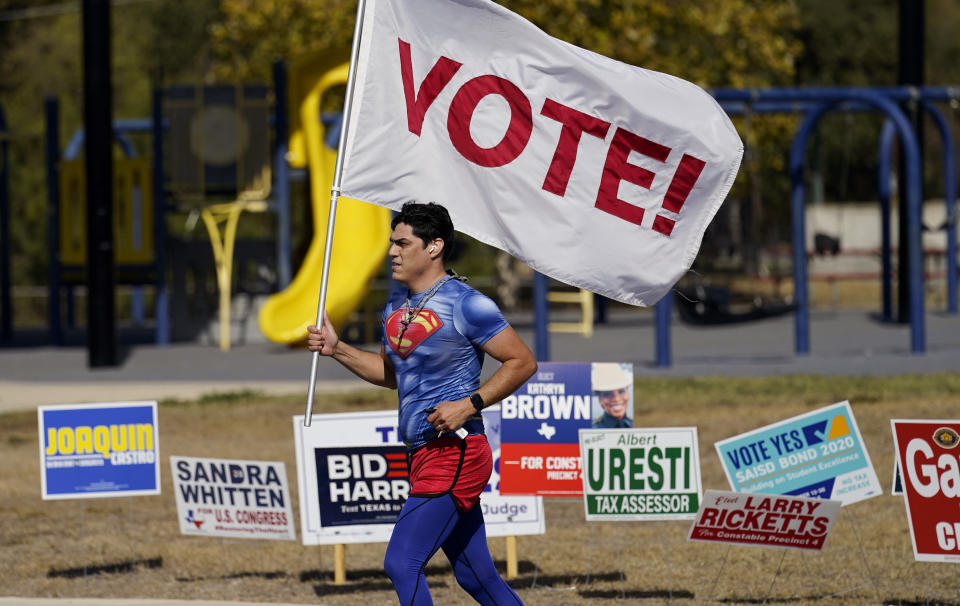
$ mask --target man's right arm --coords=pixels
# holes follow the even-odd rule
[[[373,384],[392,389],[396,389],[397,385],[395,373],[383,346],[378,353],[363,350],[343,342],[339,338],[325,311],[323,327],[308,326],[308,349],[332,358],[359,377]]]

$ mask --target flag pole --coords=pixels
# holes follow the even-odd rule
[[[331,260],[333,235],[334,235],[336,209],[341,189],[341,182],[344,152],[350,121],[361,34],[366,0],[358,0],[357,14],[352,45],[340,135],[333,179],[332,183],[319,298],[315,326],[322,327],[328,283],[328,277]],[[304,426],[309,427],[311,423],[319,357],[319,351],[313,351],[312,357],[304,421]]]

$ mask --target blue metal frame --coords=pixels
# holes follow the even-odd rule
[[[550,361],[548,324],[548,306],[547,301],[548,279],[546,275],[535,271],[533,281],[534,322],[535,326],[535,356],[538,361]]]
[[[8,141],[4,138],[0,138],[0,342],[12,342],[12,287],[10,259],[11,255],[10,229],[9,169]],[[2,104],[0,107],[0,137],[9,133]]]
[[[906,159],[905,189],[908,208],[908,242],[910,325],[910,345],[913,353],[925,352],[925,329],[923,279],[923,258],[921,246],[922,212],[920,155],[917,140],[909,121],[895,102],[921,101],[937,123],[944,141],[945,193],[947,199],[948,313],[956,313],[957,280],[956,261],[957,250],[955,205],[950,202],[956,199],[955,151],[950,133],[942,116],[929,102],[936,101],[955,102],[960,96],[960,87],[887,87],[857,88],[827,87],[807,89],[774,88],[766,89],[715,89],[712,94],[724,110],[732,114],[749,112],[764,113],[807,113],[803,123],[795,134],[791,150],[789,171],[792,183],[791,206],[795,292],[798,308],[795,318],[795,350],[797,354],[809,354],[809,308],[806,266],[804,211],[805,187],[803,180],[805,145],[820,119],[827,111],[840,107],[846,110],[879,110],[888,116],[891,126],[881,134],[881,149],[888,149],[894,132],[900,134]],[[671,364],[669,303],[673,297],[669,295],[656,305],[656,366],[665,367]],[[538,359],[547,361],[547,337],[545,276],[534,274],[534,304]],[[891,305],[889,298],[890,261],[889,224],[884,227],[883,273],[885,282],[884,315],[889,317]],[[885,184],[881,181],[881,204],[889,208],[889,180]],[[884,158],[881,150],[880,178],[889,174],[889,158]],[[889,222],[889,212],[882,213]]]
[[[273,189],[275,201],[276,224],[277,289],[282,290],[288,286],[292,278],[291,251],[292,247],[289,172],[289,166],[286,159],[289,145],[288,136],[287,93],[286,89],[287,75],[285,63],[281,61],[274,64],[273,69],[274,91],[274,126],[276,147],[274,157],[274,184]]]
[[[958,313],[957,223],[956,210],[957,189],[956,170],[956,152],[950,127],[939,108],[924,99],[922,105],[932,118],[938,129],[943,147],[944,195],[946,210],[946,284],[947,296],[946,313],[954,315]],[[890,177],[892,166],[892,147],[896,133],[893,124],[887,120],[884,125],[881,133],[878,160],[878,188],[882,215],[881,220],[882,290],[883,318],[889,320],[893,318],[892,301],[892,264],[890,260],[892,248],[891,228],[889,215],[891,194]]]
[[[889,98],[873,90],[863,89],[770,89],[761,91],[727,91],[720,95],[735,101],[748,101],[752,99],[787,102],[820,102],[815,108],[810,110],[795,135],[790,157],[789,170],[792,185],[791,212],[793,227],[793,247],[795,298],[798,308],[795,317],[795,350],[797,354],[809,354],[809,308],[806,265],[804,212],[805,190],[803,171],[806,142],[821,118],[829,110],[846,101],[857,101],[870,105],[883,112],[892,120],[903,142],[906,159],[906,190],[908,210],[908,254],[910,275],[909,292],[911,336],[911,351],[921,354],[925,349],[925,330],[922,255],[920,248],[920,222],[921,204],[919,148],[912,127],[900,108]]]
[[[54,345],[63,345],[63,331],[61,319],[60,293],[61,289],[60,278],[59,237],[59,180],[58,175],[59,153],[59,103],[57,97],[47,97],[44,104],[45,122],[45,159],[49,214],[47,244],[48,242],[48,324],[51,340]]]

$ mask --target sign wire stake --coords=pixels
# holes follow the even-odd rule
[[[764,597],[763,604],[765,604],[769,601],[770,595],[774,586],[775,582],[779,576],[781,571],[783,562],[784,562],[787,551],[785,548],[781,552],[781,557],[774,575]]]
[[[724,569],[730,552],[731,546],[732,545],[728,544],[727,545],[721,564],[716,576],[713,581],[711,585],[710,590],[708,593],[709,596],[708,601],[714,601],[715,593],[716,586]]]
[[[879,588],[866,557],[864,547],[853,515],[848,513],[847,517],[849,521],[858,545],[859,553],[869,580],[869,584],[873,586],[875,596],[878,600],[882,599],[880,595]],[[846,508],[841,508],[841,514],[843,514]]]

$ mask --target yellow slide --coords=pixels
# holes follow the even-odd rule
[[[265,336],[277,343],[293,343],[307,339],[306,327],[316,320],[330,201],[330,194],[337,152],[324,144],[324,127],[319,118],[323,93],[329,88],[346,84],[349,65],[344,64],[324,72],[305,93],[299,109],[300,132],[291,138],[291,156],[295,158],[304,151],[309,166],[314,236],[302,265],[288,288],[268,298],[259,313],[259,325]],[[360,304],[370,281],[386,263],[386,252],[390,231],[390,210],[347,198],[342,197],[338,200],[325,307],[335,327],[342,329],[350,314]]]

